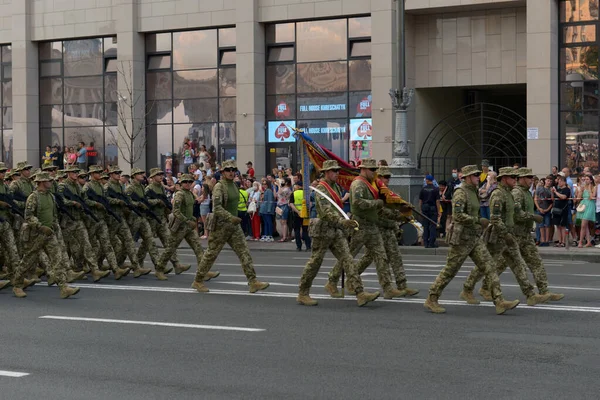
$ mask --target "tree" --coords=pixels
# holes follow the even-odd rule
[[[147,139],[145,125],[146,118],[151,111],[154,103],[145,104],[145,91],[143,75],[139,82],[134,81],[134,73],[132,61],[119,61],[117,66],[118,82],[119,89],[117,91],[117,116],[118,126],[115,132],[112,128],[109,132],[117,144],[121,158],[129,167],[129,172],[139,162],[146,153]]]

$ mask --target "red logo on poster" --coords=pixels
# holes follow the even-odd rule
[[[283,141],[288,138],[290,137],[290,131],[284,123],[281,123],[277,128],[275,132],[275,136],[277,139],[281,139],[281,141]]]
[[[371,113],[371,102],[369,98],[366,97],[362,99],[357,106],[357,112],[360,113]]]
[[[289,117],[290,115],[290,110],[288,106],[285,102],[282,101],[276,106],[275,113],[277,117]]]
[[[365,120],[358,128],[357,130],[357,134],[358,136],[366,139],[367,137],[371,137],[372,135],[372,125],[370,124]]]

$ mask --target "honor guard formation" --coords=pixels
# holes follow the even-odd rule
[[[240,192],[233,181],[237,170],[235,160],[225,160],[221,167],[221,180],[214,186],[212,194],[212,211],[206,219],[206,228],[211,232],[206,251],[202,246],[193,212],[195,199],[191,190],[195,178],[187,173],[180,177],[181,188],[170,202],[162,183],[164,172],[155,167],[147,176],[145,171],[135,168],[131,172],[131,183],[125,190],[120,182],[122,170],[113,165],[106,174],[101,166],[92,165],[86,173],[73,165],[59,173],[57,166],[47,165],[36,171],[26,162],[20,162],[10,174],[4,164],[0,163],[0,261],[2,267],[0,289],[11,286],[16,297],[27,297],[26,288],[39,283],[45,275],[49,286],[58,285],[61,299],[76,295],[80,289],[69,284],[90,277],[95,283],[112,275],[118,281],[132,272],[135,279],[153,272],[143,266],[147,254],[153,263],[155,279],[166,281],[169,273],[181,274],[192,267],[178,262],[177,249],[184,239],[196,255],[197,269],[192,287],[199,292],[209,292],[206,282],[219,276],[219,271],[210,271],[225,244],[229,244],[239,259],[251,293],[267,289],[270,284],[258,280],[238,214]],[[494,302],[497,315],[517,307],[519,300],[508,301],[503,298],[499,276],[508,266],[514,274],[529,306],[562,299],[564,295],[549,291],[546,271],[531,234],[534,222],[540,222],[542,217],[534,213],[534,202],[530,192],[533,174],[529,168],[501,167],[498,174],[499,186],[489,195],[490,219],[480,217],[479,178],[481,171],[474,164],[462,167],[463,181],[455,191],[452,200],[452,222],[445,237],[450,247],[445,266],[432,284],[424,307],[434,313],[445,313],[438,301],[444,289],[456,275],[468,256],[474,261],[475,267],[464,284],[460,298],[471,304],[480,304],[474,295],[476,282],[483,280],[479,293],[484,300]],[[377,167],[374,159],[364,159],[360,166],[360,173],[350,185],[351,218],[343,212],[342,190],[337,181],[340,168],[336,160],[325,161],[320,171],[323,176],[313,190],[317,218],[311,218],[308,230],[312,241],[311,254],[300,279],[297,304],[316,307],[317,301],[310,297],[311,286],[322,264],[326,251],[330,250],[337,260],[324,289],[333,298],[343,297],[337,285],[345,272],[347,292],[356,296],[358,307],[378,299],[380,292],[365,292],[360,275],[374,262],[384,299],[390,299],[418,295],[418,290],[408,287],[397,237],[402,223],[412,220],[413,206],[389,190],[390,169],[385,166]],[[536,287],[527,279],[527,267],[532,272]],[[156,236],[161,242],[165,250],[160,253],[155,244]],[[354,259],[363,248],[365,253],[358,259]],[[140,244],[136,247],[134,238],[139,238]]]

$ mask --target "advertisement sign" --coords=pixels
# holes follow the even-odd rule
[[[285,101],[282,100],[276,105],[275,110],[275,116],[278,118],[289,118],[290,114],[290,109],[288,105]]]
[[[350,119],[350,141],[367,141],[372,140],[373,129],[372,124],[372,120],[373,119],[369,118],[359,119]]]
[[[347,97],[346,93],[338,94],[332,94],[308,95],[298,95],[297,99],[298,119],[325,119],[344,118],[348,116]]]
[[[293,132],[291,128],[295,128],[296,126],[295,121],[268,121],[268,140],[270,143],[274,143],[295,142],[296,139],[293,136]]]

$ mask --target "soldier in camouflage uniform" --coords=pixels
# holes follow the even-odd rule
[[[149,185],[144,189],[149,202],[152,207],[152,211],[160,218],[161,224],[152,218],[149,221],[153,234],[159,238],[165,248],[171,234],[167,226],[167,221],[166,217],[170,209],[166,206],[168,202],[165,189],[162,183],[164,172],[157,168],[151,168],[149,178]],[[181,265],[177,257],[177,252],[175,251],[170,260],[175,270],[176,275],[191,269],[191,265]],[[146,254],[137,253],[145,259]],[[154,198],[153,197],[161,196],[163,200]],[[168,272],[164,271],[165,275]]]
[[[550,301],[557,301],[563,299],[565,294],[551,293],[548,288],[548,281],[546,272],[543,263],[531,234],[535,221],[541,219],[534,211],[534,203],[533,198],[529,190],[534,176],[532,170],[528,168],[520,168],[518,171],[519,175],[517,184],[512,190],[512,194],[515,201],[516,208],[514,217],[515,221],[515,234],[521,255],[532,273],[537,287],[540,294],[550,294]],[[506,262],[498,262],[498,276],[507,268]],[[483,293],[489,291],[488,280],[484,278],[482,289]]]
[[[378,189],[373,186],[375,173],[377,169],[376,161],[372,159],[363,159],[360,168],[360,175],[353,180],[350,189],[350,202],[352,217],[359,225],[359,230],[352,235],[349,247],[351,255],[355,256],[365,245],[365,254],[356,264],[365,268],[374,261],[380,285],[384,290],[384,298],[389,299],[400,297],[406,294],[392,286],[388,260],[379,227],[379,211],[383,208],[384,202],[379,197]],[[341,264],[338,260],[329,275],[329,281],[325,288],[333,295],[337,292],[337,283],[341,274]],[[350,293],[354,292],[352,285],[348,283],[348,289]]]
[[[130,228],[127,223],[127,218],[126,213],[129,212],[125,201],[116,197],[111,197],[109,192],[113,191],[119,194],[125,195],[120,181],[121,169],[117,166],[112,166],[109,170],[109,181],[104,188],[109,203],[116,214],[121,218],[120,222],[113,218],[110,219],[108,224],[112,242],[118,261],[120,258],[120,252],[130,260],[134,273],[134,277],[137,278],[143,275],[147,275],[152,270],[144,268],[138,263],[137,252]]]
[[[41,172],[36,177],[37,189],[27,198],[25,213],[26,222],[23,226],[22,233],[24,246],[24,255],[14,274],[13,292],[17,297],[22,298],[27,296],[24,290],[24,280],[25,274],[31,265],[35,265],[40,252],[44,251],[50,258],[52,275],[59,287],[61,299],[67,298],[78,293],[80,288],[68,287],[65,268],[62,264],[62,256],[56,233],[58,225],[58,212],[54,197],[49,191],[51,184],[51,179],[47,173]]]
[[[362,306],[379,298],[380,292],[370,293],[364,291],[363,285],[349,250],[347,240],[347,230],[357,228],[356,221],[345,219],[331,203],[319,193],[315,192],[316,209],[318,218],[311,219],[309,227],[309,233],[313,240],[312,245],[312,254],[304,269],[300,282],[297,300],[299,304],[310,306],[317,305],[317,301],[311,298],[309,294],[312,283],[322,264],[326,251],[330,250],[347,273],[349,282],[352,286],[357,296],[358,305]],[[316,189],[327,195],[341,208],[343,205],[341,199],[341,189],[336,182],[340,168],[336,160],[326,160],[320,170],[325,174],[325,178],[319,184]],[[342,297],[335,286],[329,288],[330,282],[325,287],[332,297]]]
[[[103,204],[93,200],[86,194],[91,191],[100,198],[105,198],[103,187],[101,183],[102,167],[94,165],[89,167],[89,171],[91,180],[85,184],[82,191],[84,199],[98,220],[100,222],[89,223],[88,228],[88,234],[94,249],[96,249],[96,259],[106,258],[108,262],[110,270],[113,271],[116,281],[129,274],[129,268],[123,269],[119,268],[114,250],[111,244],[107,222],[108,218],[115,219],[108,214]]]
[[[86,266],[91,272],[94,282],[96,282],[108,275],[109,271],[100,271],[97,262],[97,257],[91,245],[84,220],[86,217],[79,202],[70,200],[65,195],[64,203],[75,220],[68,220],[64,225],[62,231],[64,240],[72,257],[77,260],[83,260]],[[71,166],[66,171],[68,178],[58,186],[58,195],[64,196],[65,190],[76,196],[82,197],[83,194],[78,182],[78,174],[80,171],[78,168]]]
[[[19,177],[11,182],[9,187],[12,195],[17,196],[20,200],[13,199],[18,208],[24,211],[26,201],[24,201],[35,189],[32,181],[31,180],[32,166],[25,161],[17,163],[17,166],[14,171],[19,174]],[[22,217],[18,215],[14,215],[15,221],[13,225],[14,234],[17,241],[17,246],[20,252],[23,247],[23,245],[20,239],[20,229],[24,221]]]
[[[210,270],[225,244],[229,244],[240,260],[242,269],[248,280],[250,294],[267,288],[269,283],[257,281],[252,259],[241,226],[241,220],[238,216],[239,190],[233,180],[237,168],[234,160],[225,160],[221,167],[221,180],[214,186],[212,194],[213,212],[210,219],[214,218],[213,225],[208,221],[210,235],[208,241],[208,247],[199,264],[192,287],[201,292],[209,292],[208,288],[204,284],[204,277]]]
[[[500,182],[497,189],[492,192],[490,198],[490,207],[491,217],[490,224],[484,234],[484,239],[487,243],[488,249],[493,258],[497,260],[502,256],[508,263],[516,278],[523,293],[527,298],[527,304],[531,306],[547,302],[550,298],[550,294],[535,294],[534,289],[527,277],[526,270],[527,266],[519,251],[519,246],[514,232],[515,228],[515,213],[522,213],[520,205],[516,205],[511,191],[515,184],[516,178],[519,174],[516,169],[509,167],[504,167],[499,170],[498,178]],[[474,269],[469,275],[463,287],[463,297],[471,304],[477,304],[478,300],[473,297],[473,291],[476,283],[483,278],[482,270]],[[479,291],[484,298],[489,298],[489,292]],[[525,218],[532,218],[536,220],[539,216],[525,216]]]
[[[19,262],[19,254],[17,248],[13,230],[11,226],[12,217],[11,215],[10,206],[7,202],[0,201],[0,247],[2,254],[3,265],[7,267],[7,272],[4,278],[8,278],[8,281],[0,281],[0,289],[9,284],[11,279],[13,279],[14,272]],[[5,174],[8,169],[4,163],[0,162],[0,193],[5,194],[10,194],[8,186],[4,182]]]
[[[504,301],[494,261],[481,237],[482,227],[488,224],[488,220],[479,217],[480,201],[478,193],[479,177],[481,172],[476,165],[469,165],[462,168],[464,181],[460,187],[455,190],[452,201],[453,213],[453,223],[448,240],[450,247],[445,266],[440,273],[430,288],[429,295],[424,305],[428,309],[434,313],[444,313],[445,309],[439,305],[438,300],[444,289],[457,274],[465,260],[469,257],[474,261],[476,270],[489,278],[497,314],[502,314],[509,310],[514,308],[519,304],[518,300],[510,302]],[[461,298],[465,298],[465,293],[461,292]]]

